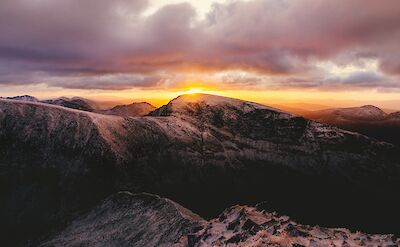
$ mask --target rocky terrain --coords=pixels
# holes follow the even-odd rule
[[[291,220],[286,216],[279,215],[275,212],[265,211],[263,203],[253,207],[236,205],[224,210],[217,218],[207,221],[176,203],[170,200],[149,194],[132,194],[128,192],[120,192],[111,196],[85,214],[78,217],[61,230],[43,242],[40,246],[148,246],[206,246],[286,246],[290,247],[295,246],[399,246],[400,240],[391,235],[366,234],[361,232],[354,232],[341,228],[328,228],[316,226],[301,225]]]
[[[361,133],[374,138],[395,144],[400,145],[400,112],[395,112],[388,114],[379,108],[370,105],[360,107],[327,109],[318,111],[312,111],[301,114],[302,116],[320,122],[339,127],[340,128]]]
[[[199,216],[170,200],[149,194],[132,194],[128,192],[120,192],[111,196],[85,214],[72,221],[62,230],[39,245],[42,246],[131,246],[168,246],[188,244],[188,236],[194,234],[198,231],[203,228],[206,222]]]
[[[0,200],[6,203],[0,204],[0,219],[1,241],[7,245],[34,245],[48,236],[63,228],[66,224],[113,193],[123,190],[135,192],[146,191],[170,198],[208,219],[215,217],[227,207],[237,204],[253,204],[267,200],[280,214],[287,214],[303,224],[343,227],[378,233],[398,233],[399,212],[397,195],[400,182],[400,166],[399,147],[350,132],[295,116],[266,106],[244,101],[217,96],[199,94],[181,96],[144,117],[124,117],[105,115],[40,103],[0,99]]]

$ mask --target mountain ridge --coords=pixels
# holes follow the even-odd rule
[[[148,114],[157,108],[149,103],[145,102],[134,102],[130,104],[119,105],[117,104],[110,108],[106,109],[101,109],[100,104],[92,100],[76,96],[68,98],[69,97],[60,97],[52,99],[40,100],[32,96],[28,95],[24,95],[22,96],[6,97],[4,98],[0,97],[2,99],[7,99],[14,100],[35,102],[53,105],[56,105],[72,109],[75,109],[89,112],[93,112],[106,115],[114,115],[124,117],[131,117],[144,116]]]
[[[214,95],[211,103],[201,98],[180,102],[178,108],[171,107],[144,117],[127,118],[110,116],[36,103],[0,100],[0,173],[5,184],[0,200],[8,202],[0,209],[0,227],[12,241],[21,229],[21,222],[25,222],[26,239],[34,239],[78,212],[86,210],[113,192],[124,190],[135,192],[146,191],[170,198],[204,217],[212,217],[228,206],[238,203],[253,203],[268,200],[281,210],[306,223],[333,225],[341,224],[348,227],[373,231],[377,228],[393,231],[398,218],[395,209],[399,204],[392,196],[398,186],[399,165],[398,148],[390,144],[379,142],[356,133],[345,131],[263,106],[238,100],[227,100]],[[384,216],[373,214],[365,222],[365,213],[372,209],[382,208],[386,204],[383,214],[393,214],[390,221],[382,220]],[[328,199],[336,196],[348,201],[347,205]],[[330,208],[330,214],[317,213],[319,207]],[[18,205],[24,205],[26,214],[19,214]],[[29,228],[28,219],[35,219],[35,228]],[[320,198],[315,202],[315,193]],[[303,202],[294,205],[293,201]],[[384,201],[378,203],[377,198]]]
[[[130,104],[121,105],[117,105],[110,109],[104,110],[98,110],[95,112],[108,115],[115,115],[125,117],[132,117],[143,116],[147,115],[153,111],[157,109],[157,108],[149,103],[145,102],[134,102]]]
[[[388,114],[383,111],[379,108],[375,106],[367,105],[367,106],[347,108],[335,108],[324,110],[305,113],[301,116],[320,122],[351,131],[358,132],[371,137],[398,145],[400,145],[400,113],[396,112]]]
[[[75,219],[63,229],[38,246],[62,246],[69,245],[80,246],[88,244],[92,246],[100,246],[104,245],[113,246],[194,246],[198,247],[207,246],[285,246],[290,247],[299,245],[304,246],[330,246],[335,245],[348,246],[376,245],[387,246],[400,244],[400,240],[392,235],[366,234],[361,232],[354,232],[341,228],[329,228],[303,225],[293,221],[289,217],[265,210],[263,204],[259,204],[254,207],[242,205],[235,205],[226,209],[216,218],[207,221],[171,200],[147,193],[135,194],[127,192],[121,192],[112,195],[93,208],[86,214]]]

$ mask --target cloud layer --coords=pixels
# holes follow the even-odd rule
[[[45,83],[51,86],[86,89],[123,89],[135,87],[150,87],[179,84],[179,80],[190,80],[193,76],[199,80],[212,80],[225,86],[234,85],[253,86],[296,87],[357,86],[370,88],[391,87],[400,87],[400,4],[398,0],[387,0],[383,3],[375,0],[269,0],[229,1],[223,4],[215,4],[205,18],[197,18],[195,9],[188,3],[166,5],[148,17],[144,14],[150,3],[145,0],[74,0],[64,1],[42,0],[0,0],[0,84],[24,84]],[[321,69],[319,64],[327,61],[344,68],[358,64],[360,70],[346,77]],[[377,68],[370,68],[362,63],[366,60],[377,61]]]

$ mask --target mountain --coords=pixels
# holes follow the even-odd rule
[[[17,100],[26,101],[34,102],[38,102],[40,101],[36,98],[32,96],[28,95],[23,95],[21,96],[5,97],[5,99]]]
[[[46,100],[42,101],[44,103],[62,106],[65,107],[75,109],[92,112],[93,111],[98,108],[95,102],[84,98],[76,97],[69,98],[65,97],[61,97],[59,98]]]
[[[300,222],[313,225],[338,226],[371,232],[398,232],[399,210],[400,203],[396,196],[400,183],[400,166],[399,147],[372,139],[365,136],[312,121],[259,104],[218,96],[200,94],[180,96],[144,117],[126,118],[71,109],[47,104],[6,100],[0,100],[0,202],[0,220],[1,242],[12,246],[38,242],[59,230],[78,215],[90,209],[111,194],[123,190],[138,192],[146,191],[170,198],[206,218],[213,218],[224,209],[235,204],[251,204],[266,200],[278,211],[289,215]]]
[[[146,115],[152,111],[156,109],[155,107],[150,104],[146,102],[142,102],[134,103],[127,105],[118,105],[113,107],[109,109],[100,109],[101,102],[95,102],[91,100],[79,97],[75,97],[69,98],[65,97],[61,97],[61,98],[45,100],[41,102],[48,104],[57,105],[69,108],[74,109],[91,112],[94,112],[107,115],[115,115],[123,117],[134,116],[132,117],[138,116],[142,116]]]
[[[363,121],[373,121],[386,119],[387,115],[384,111],[379,108],[375,106],[369,105],[359,107],[343,108],[336,108],[317,111],[311,112],[310,115],[316,115],[329,116],[333,119],[338,120],[349,120],[349,121],[353,120],[358,121],[356,120]]]
[[[327,228],[316,226],[301,225],[291,220],[286,216],[279,215],[275,212],[264,211],[263,203],[254,207],[236,205],[227,209],[216,218],[208,221],[170,200],[149,194],[132,194],[128,192],[120,192],[111,196],[85,214],[72,221],[66,227],[43,242],[40,246],[138,246],[142,247],[149,246],[228,246],[285,246],[289,247],[296,246],[396,246],[400,244],[400,239],[396,239],[393,235],[387,235],[367,234],[359,232],[354,232],[341,228]]]
[[[134,103],[126,105],[118,105],[110,109],[106,110],[98,110],[95,112],[108,115],[115,115],[123,117],[129,117],[129,116],[133,117],[140,116],[144,116],[155,110],[157,108],[152,105],[146,102],[137,102],[139,103]]]
[[[400,145],[400,114],[396,112],[387,115],[383,110],[375,106],[367,105],[367,106],[348,108],[339,108],[303,113],[302,116],[317,121],[338,127],[346,130],[358,132],[377,139]]]
[[[398,112],[393,112],[389,114],[388,113],[388,118],[391,119],[399,121],[400,117],[400,111],[396,111]]]
[[[72,221],[69,225],[40,245],[41,246],[130,246],[144,247],[145,246],[171,246],[176,243],[187,244],[187,237],[193,234],[204,227],[205,222],[202,218],[172,201],[158,196],[144,193],[135,195],[128,192],[120,192],[109,197],[98,205],[85,214]]]

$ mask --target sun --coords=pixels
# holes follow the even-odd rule
[[[205,94],[209,94],[220,95],[221,93],[220,91],[216,91],[210,90],[204,88],[198,87],[188,87],[184,89],[177,92],[176,91],[177,96],[182,95],[188,95]]]
[[[184,94],[200,94],[208,92],[204,90],[199,88],[190,88],[184,92],[186,93]]]

